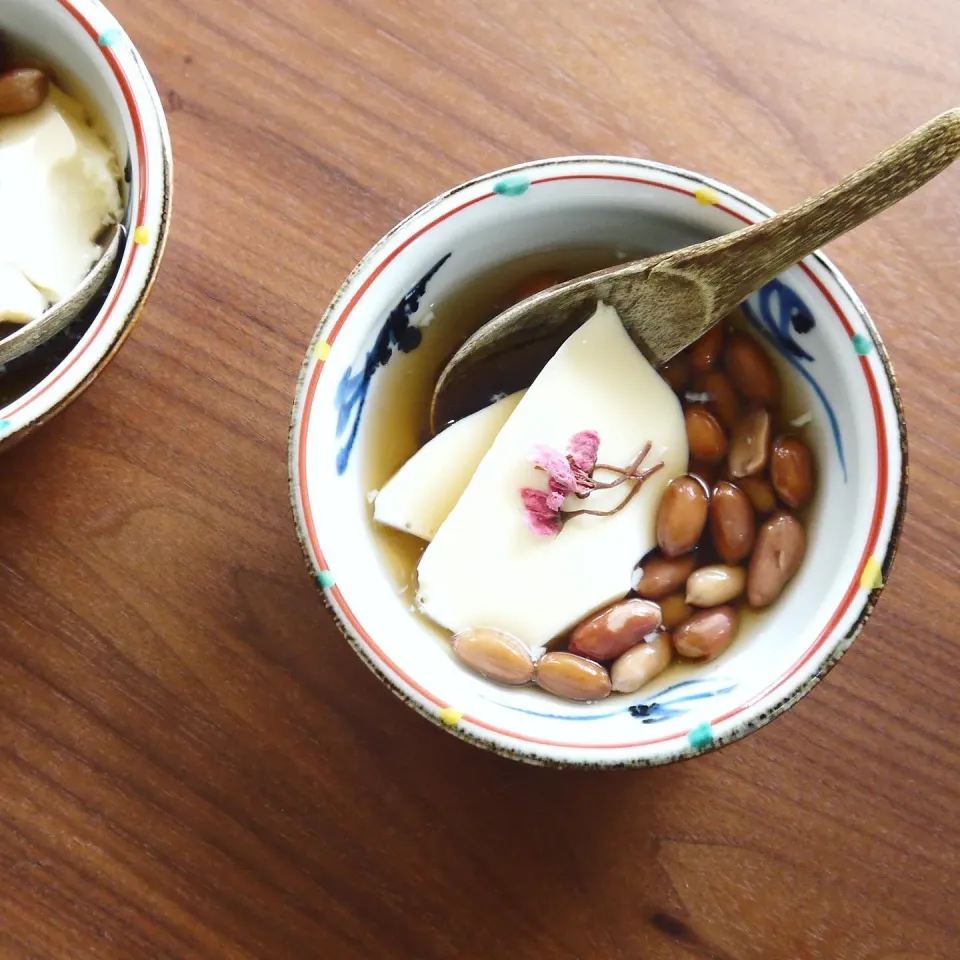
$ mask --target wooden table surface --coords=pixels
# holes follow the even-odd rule
[[[956,169],[830,249],[883,330],[903,391],[910,431],[911,498],[899,559],[877,612],[843,663],[791,712],[744,741],[686,764],[628,773],[554,772],[505,761],[448,737],[401,704],[370,674],[333,629],[303,563],[286,497],[286,434],[296,373],[322,309],[358,257],[398,219],[445,188],[487,170],[530,158],[591,152],[637,155],[705,171],[781,207],[819,188],[960,97],[960,25],[955,0],[593,0],[111,0],[154,74],[168,110],[176,157],[175,219],[164,267],[140,326],[98,384],[56,421],[3,458],[0,480],[0,958],[308,958],[738,960],[939,960],[960,957],[960,592],[958,588],[960,333],[960,170]]]

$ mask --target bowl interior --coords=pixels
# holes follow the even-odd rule
[[[156,90],[133,45],[100,0],[6,0],[0,10],[0,28],[15,45],[51,62],[67,91],[88,106],[116,150],[123,176],[126,210],[127,239],[112,280],[81,319],[44,346],[0,369],[0,448],[62,407],[90,382],[132,326],[158,268],[166,234],[170,206],[171,183],[169,138]]]
[[[377,433],[370,425],[387,407],[405,364],[414,367],[414,356],[397,352],[388,362],[394,369],[365,374],[366,360],[389,313],[427,276],[415,321],[464,283],[497,265],[536,251],[570,245],[665,250],[737,228],[768,213],[738,192],[694,175],[636,161],[580,159],[524,166],[465,185],[414,215],[374,248],[332,304],[306,362],[295,412],[291,454],[297,516],[307,553],[352,644],[397,692],[462,735],[531,760],[605,764],[664,762],[743,735],[800,696],[848,645],[879,581],[895,519],[902,472],[899,413],[882,351],[865,311],[827,260],[814,256],[748,301],[745,312],[792,386],[817,458],[819,491],[809,515],[807,556],[799,573],[770,612],[749,618],[731,649],[711,664],[674,666],[641,692],[586,706],[563,703],[534,689],[507,689],[490,684],[463,669],[396,591],[372,532],[367,471]]]

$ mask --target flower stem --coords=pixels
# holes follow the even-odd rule
[[[593,470],[605,470],[618,474],[618,478],[610,482],[594,481],[594,489],[610,489],[621,484],[626,480],[637,477],[635,472],[652,448],[652,444],[647,442],[633,462],[626,469],[604,464],[597,464]]]
[[[561,511],[561,516],[564,522],[578,516],[596,516],[601,517],[614,515],[627,506],[640,489],[644,482],[663,467],[664,463],[660,462],[639,474],[632,474],[622,479],[633,479],[637,481],[630,491],[616,507],[605,511],[585,509],[581,509],[573,511]]]

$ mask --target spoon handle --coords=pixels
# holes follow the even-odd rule
[[[663,258],[654,270],[685,275],[706,293],[710,316],[708,324],[720,319],[760,287],[825,244],[883,211],[933,178],[960,156],[960,108],[954,108],[932,119],[827,190],[757,224],[697,246],[692,256],[683,250]]]

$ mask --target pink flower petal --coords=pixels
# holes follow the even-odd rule
[[[571,437],[568,446],[568,453],[570,462],[573,468],[588,475],[592,473],[597,461],[599,446],[599,436],[597,432],[590,430],[577,433]]]
[[[560,532],[562,522],[559,513],[559,508],[563,501],[563,496],[557,492],[539,490],[531,488],[522,488],[520,492],[524,508],[525,519],[529,530],[540,536],[553,536]]]
[[[587,495],[596,487],[591,477],[596,464],[599,442],[598,434],[594,431],[583,431],[574,435],[569,442],[567,459],[571,466],[575,484],[574,492],[582,497]]]
[[[564,492],[555,490],[551,488],[544,501],[548,509],[552,510],[558,513],[562,507],[566,496]]]
[[[531,456],[531,460],[537,468],[545,471],[550,478],[552,490],[566,492],[574,492],[577,488],[577,481],[567,457],[547,445],[538,445],[534,450]]]

